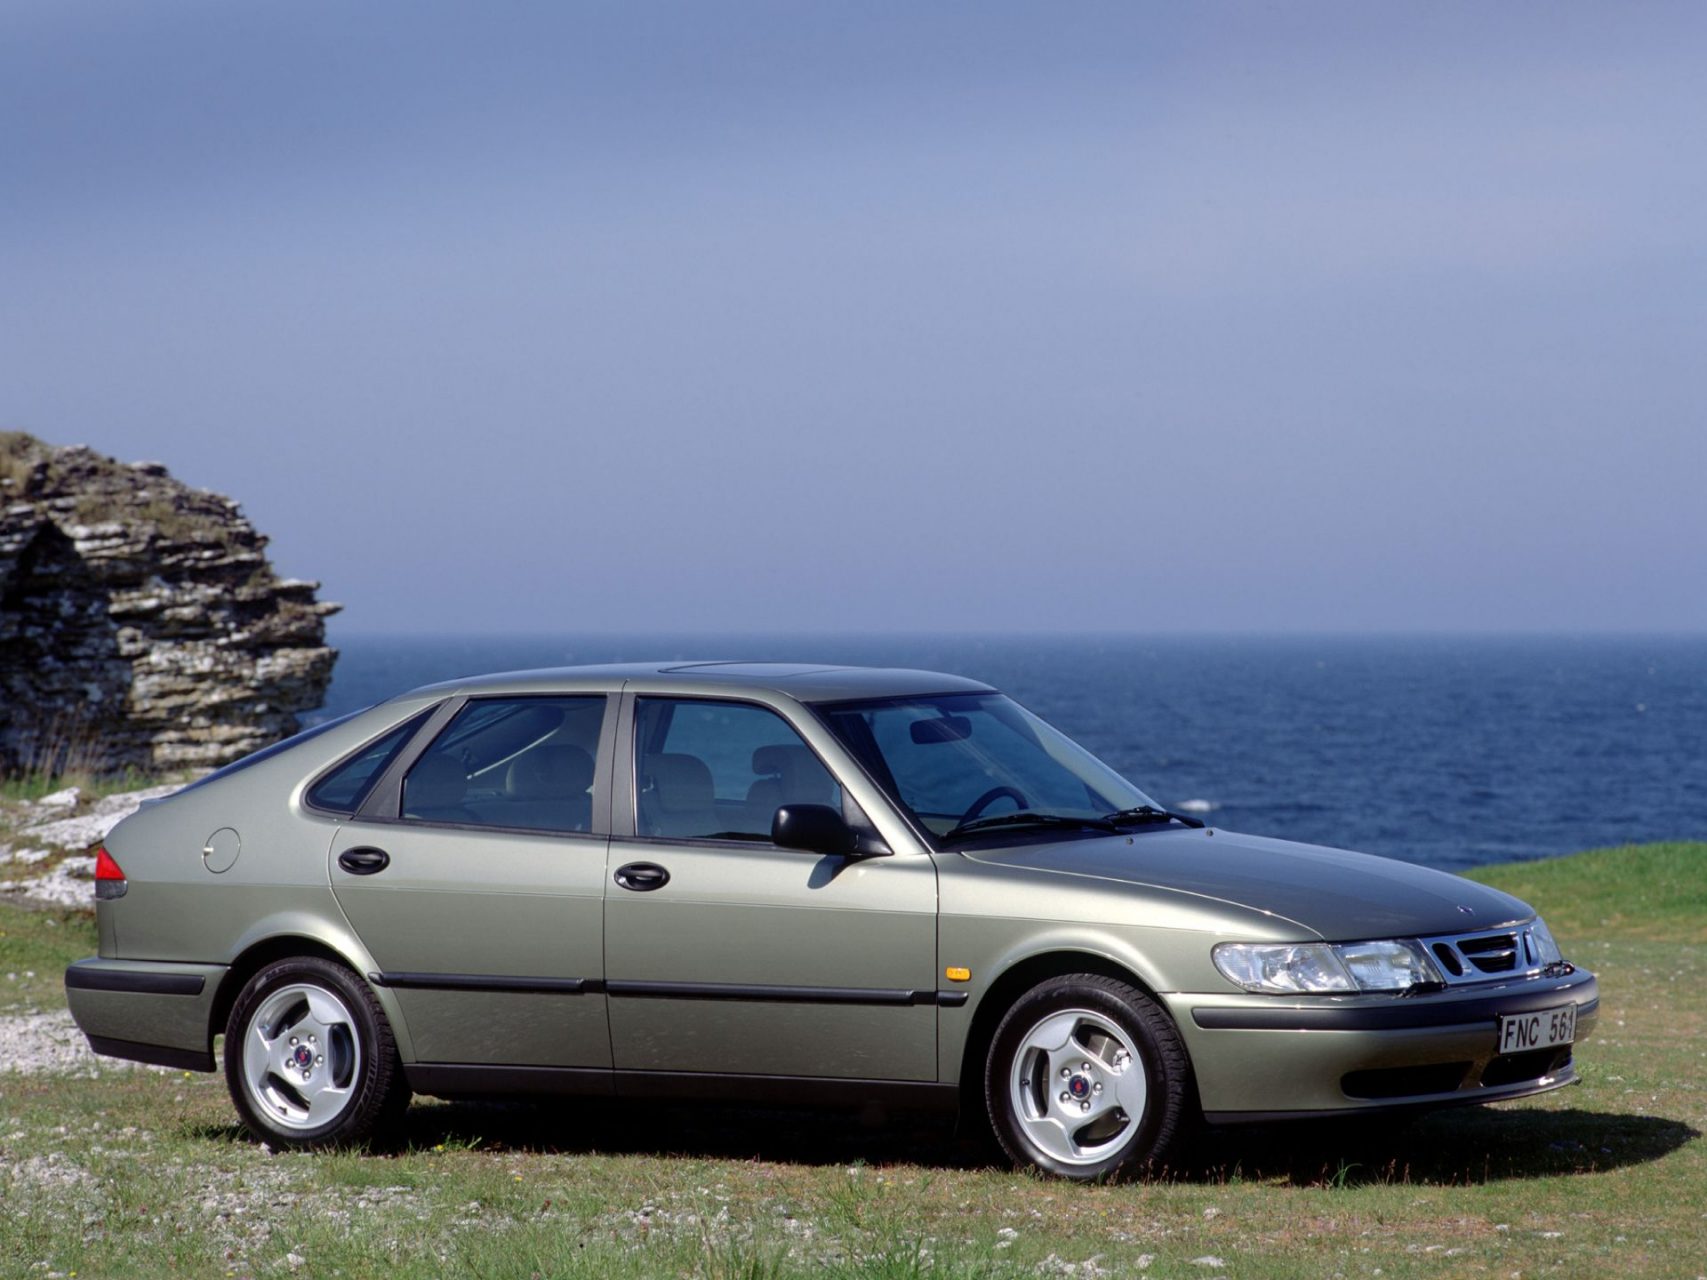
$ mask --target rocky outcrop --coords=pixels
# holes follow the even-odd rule
[[[298,713],[320,706],[337,653],[324,644],[324,619],[339,606],[316,602],[318,583],[278,578],[264,555],[265,542],[232,500],[178,483],[157,463],[122,464],[84,447],[52,447],[21,433],[0,433],[0,770],[202,767],[227,762],[296,730]]]

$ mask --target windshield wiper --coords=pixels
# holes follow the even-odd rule
[[[1108,818],[1084,817],[1023,811],[975,819],[959,824],[937,839],[946,843],[967,835],[1004,828],[1019,828],[1028,827],[1047,828],[1052,827],[1102,830],[1113,833],[1119,829]]]
[[[1104,815],[1102,820],[1114,827],[1126,823],[1177,821],[1191,828],[1202,828],[1206,825],[1203,820],[1146,804],[1117,811]]]

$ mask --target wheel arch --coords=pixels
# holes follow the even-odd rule
[[[247,933],[219,986],[210,1012],[209,1043],[224,1030],[240,992],[255,974],[274,961],[296,957],[319,957],[350,970],[374,992],[390,1024],[392,1036],[405,1062],[413,1058],[405,1024],[391,990],[373,986],[366,975],[377,967],[371,957],[355,938],[326,928],[318,921],[288,919],[263,922]]]
[[[1157,988],[1130,965],[1113,956],[1094,950],[1057,946],[1013,960],[984,991],[972,1011],[972,1019],[961,1056],[958,1085],[962,1116],[982,1116],[985,1063],[998,1026],[1007,1012],[1024,993],[1053,978],[1079,973],[1092,974],[1128,983],[1152,999],[1166,1016],[1168,1007],[1157,996]]]

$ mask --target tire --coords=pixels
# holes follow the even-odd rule
[[[241,1119],[256,1137],[275,1146],[312,1147],[360,1144],[389,1133],[399,1123],[410,1096],[389,1024],[372,992],[350,969],[318,957],[298,957],[270,963],[249,979],[236,999],[227,1023],[224,1050],[226,1082]]]
[[[1075,974],[1049,979],[1030,990],[1013,1005],[996,1029],[986,1063],[985,1098],[992,1129],[1009,1159],[1067,1179],[1101,1180],[1122,1171],[1161,1167],[1180,1142],[1197,1107],[1189,1060],[1172,1021],[1152,1000],[1130,984],[1099,975]]]

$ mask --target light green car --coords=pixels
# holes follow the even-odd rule
[[[67,969],[68,1003],[96,1052],[211,1072],[218,1035],[236,1109],[258,1137],[285,1146],[354,1142],[397,1124],[411,1096],[582,1095],[941,1105],[984,1112],[1011,1158],[1074,1179],[1167,1161],[1196,1125],[1512,1099],[1573,1083],[1572,1051],[1598,1011],[1596,978],[1566,962],[1539,917],[1519,900],[1452,875],[1371,856],[1234,834],[1167,812],[1076,744],[985,684],[929,672],[756,664],[696,663],[555,670],[479,678],[423,688],[250,756],[127,819],[113,831],[96,865],[100,954]]]

